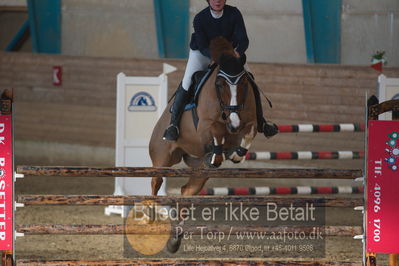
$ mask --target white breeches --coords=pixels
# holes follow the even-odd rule
[[[186,67],[185,72],[182,83],[184,90],[188,91],[191,85],[192,81],[192,76],[195,72],[205,70],[210,63],[211,62],[210,58],[207,57],[201,54],[202,53],[198,50],[194,50],[190,49],[188,61]]]
[[[182,86],[184,90],[188,91],[191,85],[192,81],[192,76],[195,72],[200,71],[206,70],[208,66],[211,62],[211,59],[201,54],[202,53],[198,50],[194,50],[190,49],[189,56],[184,75],[182,82]],[[248,65],[247,62],[244,66],[244,69],[249,72],[250,72],[250,70]]]

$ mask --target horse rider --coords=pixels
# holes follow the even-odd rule
[[[191,78],[195,72],[205,70],[211,62],[210,56],[209,45],[211,39],[221,36],[230,41],[235,49],[236,57],[241,58],[244,64],[246,60],[245,50],[247,50],[249,43],[243,18],[239,10],[235,7],[226,4],[226,0],[207,0],[208,6],[196,15],[193,22],[194,32],[191,37],[189,57],[183,79],[176,92],[174,102],[172,108],[171,121],[163,136],[163,140],[176,141],[179,136],[179,123],[187,101],[189,96],[188,91],[192,82]],[[263,132],[266,137],[270,137],[277,134],[278,130],[275,124],[268,122],[264,119],[259,91],[251,75],[247,75],[250,82],[254,90],[256,101],[256,107],[258,126],[258,132]]]

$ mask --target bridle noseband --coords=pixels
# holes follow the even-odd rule
[[[223,103],[219,86],[215,86],[219,103],[221,108],[223,121],[227,119],[227,114],[226,116],[225,111],[227,111],[231,113],[234,112],[238,112],[244,108],[244,104],[246,100],[248,91],[247,87],[245,88],[244,95],[244,99],[242,104],[236,105],[226,105]],[[225,80],[229,85],[233,85],[237,86],[237,85],[241,79],[246,73],[246,71],[244,70],[238,74],[234,75],[230,75],[221,70],[219,70],[218,74],[217,72],[217,77],[221,77],[225,79]]]

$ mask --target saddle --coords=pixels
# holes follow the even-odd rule
[[[199,119],[197,113],[196,106],[197,108],[198,99],[202,88],[213,72],[216,69],[217,65],[215,62],[214,64],[210,65],[207,70],[195,72],[192,77],[192,83],[188,91],[189,91],[189,97],[185,106],[184,111],[192,111],[192,115],[194,124],[197,129]],[[175,95],[174,95],[170,98],[173,99]]]
[[[207,70],[203,71],[198,71],[193,74],[192,79],[192,83],[189,89],[189,98],[188,102],[185,107],[185,111],[191,110],[194,108],[196,108],[199,96],[200,93],[203,86],[209,78],[215,69],[217,65],[215,62],[214,64],[210,65]]]

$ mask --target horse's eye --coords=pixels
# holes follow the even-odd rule
[[[217,79],[215,83],[216,88],[221,89],[222,89],[223,85],[223,83],[221,79]]]

